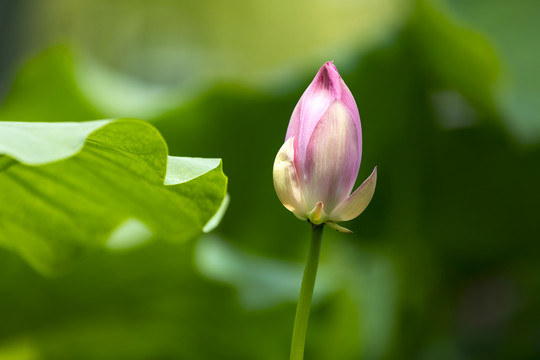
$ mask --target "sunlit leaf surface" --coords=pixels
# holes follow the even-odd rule
[[[125,221],[132,218],[144,223],[153,234],[169,240],[182,241],[197,236],[221,206],[225,196],[226,178],[222,172],[220,159],[209,159],[168,157],[166,144],[154,127],[137,120],[103,120],[83,123],[42,123],[0,122],[0,191],[0,243],[18,252],[43,272],[52,272],[63,268],[89,249],[103,245],[113,230]]]

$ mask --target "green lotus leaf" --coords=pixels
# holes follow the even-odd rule
[[[85,253],[106,244],[112,233],[124,224],[134,222],[141,224],[157,237],[173,241],[183,241],[196,237],[209,228],[208,224],[216,225],[215,215],[222,216],[221,206],[225,201],[227,181],[219,159],[184,158],[168,156],[167,145],[157,130],[146,122],[130,119],[121,119],[71,123],[44,123],[0,122],[0,244],[17,252],[37,269],[46,274],[54,274],[67,268]]]

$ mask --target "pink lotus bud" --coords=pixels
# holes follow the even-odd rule
[[[274,184],[278,197],[285,207],[301,219],[307,219],[314,224],[326,223],[332,227],[342,231],[348,231],[334,222],[351,220],[359,215],[367,207],[374,193],[376,181],[376,168],[358,189],[351,194],[360,167],[362,142],[360,118],[354,98],[342,79],[332,62],[327,62],[321,68],[300,99],[293,112],[287,131],[285,142],[276,156],[273,173]]]

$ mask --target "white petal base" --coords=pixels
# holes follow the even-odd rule
[[[357,190],[335,208],[329,216],[332,221],[348,221],[353,219],[360,215],[366,208],[369,204],[373,196],[375,190],[377,177],[377,167],[375,167],[371,175],[359,186]]]
[[[273,176],[274,186],[279,199],[285,207],[299,218],[305,220],[307,211],[301,189],[296,169],[294,163],[294,137],[291,137],[283,144],[278,153],[275,160],[273,170]]]

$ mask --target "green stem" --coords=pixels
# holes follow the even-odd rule
[[[290,356],[290,360],[302,360],[303,358],[305,341],[308,321],[314,287],[318,266],[324,225],[312,225],[312,231],[308,257],[303,277],[296,314],[293,331]]]

